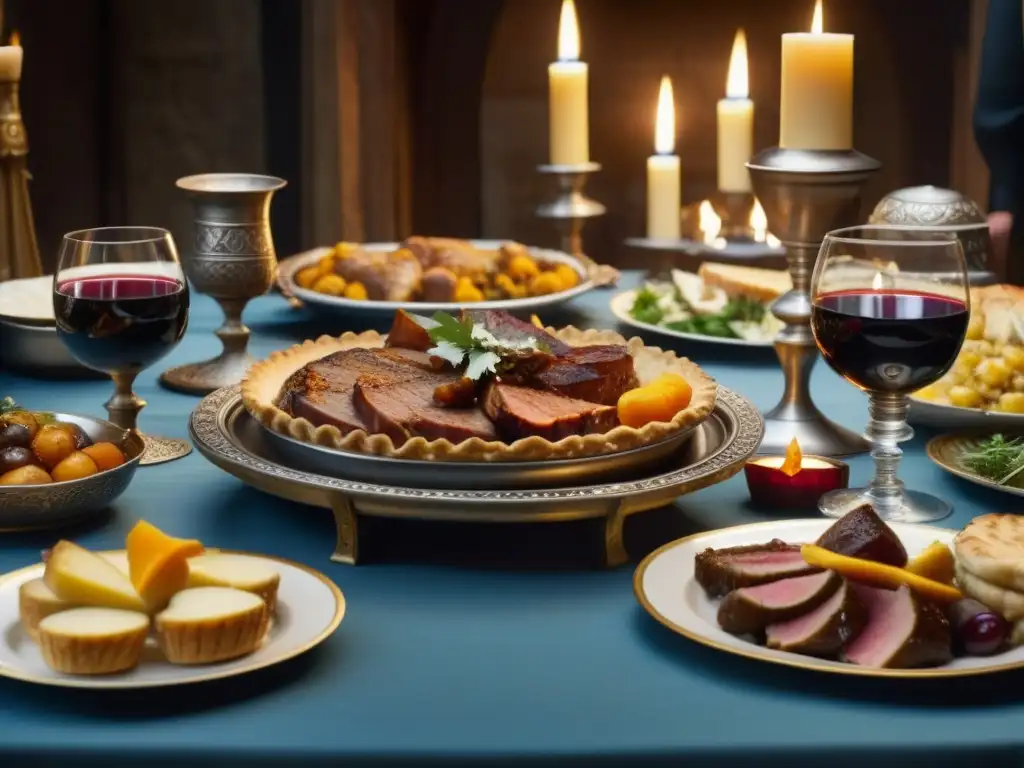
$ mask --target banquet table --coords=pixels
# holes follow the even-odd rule
[[[334,526],[329,512],[266,496],[219,470],[195,452],[180,461],[140,469],[132,485],[107,515],[66,532],[0,533],[0,572],[38,562],[40,550],[64,535],[90,548],[119,548],[133,523],[142,517],[170,532],[220,546],[286,557],[320,569],[344,590],[348,607],[346,620],[322,646],[290,662],[234,679],[148,691],[95,691],[48,688],[0,678],[0,768],[35,765],[158,766],[204,765],[241,766],[560,764],[596,765],[845,766],[1021,766],[1024,757],[1024,674],[914,681],[849,678],[775,666],[720,653],[673,634],[643,613],[632,594],[633,567],[643,555],[667,541],[701,530],[800,515],[751,507],[742,475],[680,499],[673,506],[629,518],[624,534],[632,564],[611,570],[600,567],[601,525],[594,521],[523,526],[370,519],[365,525],[362,563],[353,567],[330,562]],[[211,333],[221,319],[213,301],[196,294],[184,343],[136,383],[147,402],[140,426],[151,433],[187,438],[187,418],[198,399],[164,390],[155,381],[163,368],[212,356],[220,345]],[[772,406],[781,394],[782,378],[773,351],[686,343],[673,346],[763,409]],[[325,318],[290,306],[279,294],[252,301],[245,315],[257,357],[304,339],[373,325],[362,318]],[[923,429],[907,448],[900,474],[909,487],[927,489],[954,502],[947,527],[960,527],[978,513],[1016,510],[1015,499],[966,484],[944,473],[925,457]],[[30,407],[103,416],[110,382],[42,382],[0,371],[0,392]],[[821,409],[848,427],[861,428],[866,420],[866,399],[819,362],[813,375],[813,393]],[[617,327],[607,305],[614,293],[598,289],[542,319],[554,325]],[[864,456],[851,459],[853,483],[867,481],[872,463]],[[619,287],[634,287],[641,276],[628,271]]]

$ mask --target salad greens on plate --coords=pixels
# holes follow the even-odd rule
[[[742,296],[728,297],[719,289],[707,290],[698,276],[674,270],[672,281],[658,280],[646,282],[636,295],[629,314],[637,321],[675,331],[720,338],[766,341],[772,339],[781,328],[781,323],[770,312],[766,303]]]

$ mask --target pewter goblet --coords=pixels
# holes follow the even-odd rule
[[[216,173],[183,177],[176,182],[177,187],[187,192],[195,210],[193,251],[183,260],[185,274],[196,290],[215,299],[224,311],[225,321],[215,333],[223,344],[223,352],[214,359],[169,369],[161,375],[160,382],[169,388],[191,394],[205,395],[217,389],[239,383],[255,360],[246,352],[250,331],[241,321],[242,312],[249,299],[265,294],[274,282],[277,266],[270,225],[269,211],[272,194],[286,185],[283,179],[265,175],[234,173]]]

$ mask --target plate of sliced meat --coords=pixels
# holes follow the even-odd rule
[[[766,662],[837,674],[907,678],[976,675],[1024,667],[1024,630],[1018,629],[1016,614],[1006,615],[1004,604],[985,599],[990,593],[976,589],[975,564],[962,561],[972,526],[961,532],[927,526],[883,522],[870,506],[855,509],[837,521],[809,519],[750,524],[701,533],[665,545],[643,559],[634,576],[634,592],[641,605],[656,620],[684,637],[715,649]]]
[[[362,455],[380,460],[429,462],[429,473],[442,472],[441,464],[488,473],[498,464],[518,466],[617,457],[620,463],[642,468],[673,450],[714,411],[718,388],[715,381],[690,360],[609,331],[543,328],[495,309],[426,317],[399,311],[387,337],[373,331],[311,340],[275,353],[252,367],[240,390],[245,407],[259,424],[288,441],[292,450],[304,450],[311,466],[314,452],[332,451],[336,465]],[[589,470],[603,474],[614,468],[609,463],[589,462]],[[356,474],[377,474],[366,462]],[[571,468],[559,473],[561,483],[574,474]]]

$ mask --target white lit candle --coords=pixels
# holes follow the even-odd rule
[[[17,32],[13,32],[10,37],[10,43],[6,46],[0,46],[0,81],[6,82],[19,81],[21,77],[23,58],[23,50],[21,46]]]
[[[589,162],[588,95],[588,66],[580,60],[580,38],[574,0],[563,0],[558,33],[558,61],[549,64],[549,127],[550,163],[556,165],[575,165]]]
[[[655,154],[647,159],[647,235],[649,239],[670,240],[680,240],[681,222],[681,173],[680,158],[674,154],[675,144],[675,112],[671,80],[666,76],[661,79],[655,124]]]
[[[752,155],[753,145],[753,126],[754,106],[749,97],[749,81],[747,48],[745,32],[741,29],[736,32],[728,69],[725,98],[717,103],[718,153],[718,190],[729,193],[744,193],[751,191],[751,184],[746,164]]]
[[[781,98],[780,109],[780,146],[789,149],[820,150],[842,150],[852,148],[853,110],[853,35],[823,33],[822,0],[816,0],[810,33],[789,33],[782,36]]]

